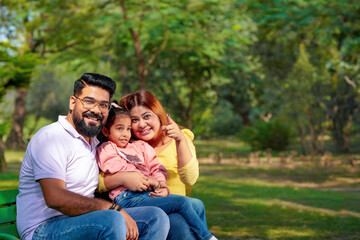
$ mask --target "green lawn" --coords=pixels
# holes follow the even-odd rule
[[[327,169],[308,167],[299,167],[295,169],[260,167],[250,167],[234,165],[225,165],[202,164],[201,169],[201,175],[199,181],[194,187],[192,196],[203,200],[206,206],[207,217],[210,230],[221,239],[325,239],[360,239],[360,172],[345,167],[341,168]]]
[[[235,239],[268,240],[273,239],[282,240],[304,239],[349,240],[360,239],[360,169],[344,165],[333,167],[319,167],[309,164],[290,166],[284,166],[275,164],[252,166],[243,163],[227,164],[223,165],[210,163],[205,164],[200,157],[200,177],[192,192],[192,196],[203,200],[205,204],[209,229],[220,239],[226,240]],[[23,152],[7,151],[6,156],[9,163],[7,172],[0,174],[0,189],[6,189],[15,188],[18,183],[18,172]]]

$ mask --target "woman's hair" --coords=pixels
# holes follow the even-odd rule
[[[157,98],[150,92],[144,89],[142,89],[130,94],[123,96],[120,100],[119,106],[124,108],[128,111],[130,112],[133,107],[138,106],[142,106],[148,108],[158,116],[160,121],[160,127],[164,125],[168,125],[167,114],[165,110]],[[160,132],[162,133],[157,135],[163,140],[165,136],[164,132]]]
[[[118,116],[123,115],[127,116],[131,119],[130,114],[125,108],[121,107],[118,105],[116,100],[114,100],[111,102],[110,109],[107,120],[103,127],[104,127],[108,130],[110,130],[111,126],[114,124],[115,120]],[[108,140],[106,136],[101,132],[97,137],[100,142],[101,143],[102,143]]]

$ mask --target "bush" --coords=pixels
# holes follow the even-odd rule
[[[273,150],[278,151],[285,150],[289,144],[290,140],[290,128],[283,124],[275,120],[273,120],[266,122],[262,120],[254,123],[253,126],[248,126],[244,127],[241,133],[241,138],[246,142],[250,144],[252,150],[264,150],[270,148]]]

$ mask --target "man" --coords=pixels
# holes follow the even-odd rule
[[[27,148],[20,171],[19,184],[19,194],[17,198],[17,228],[22,240],[37,239],[59,239],[63,240],[72,239],[147,239],[166,239],[169,228],[169,220],[165,213],[159,208],[150,207],[121,209],[121,207],[101,199],[94,198],[94,192],[98,184],[98,167],[96,161],[96,148],[99,143],[95,136],[100,132],[103,124],[107,119],[110,100],[116,88],[115,82],[110,78],[96,73],[85,73],[81,78],[75,81],[74,88],[74,95],[70,97],[68,116],[59,116],[58,121],[39,130],[32,139]]]

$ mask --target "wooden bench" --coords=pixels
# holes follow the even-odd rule
[[[19,239],[19,237],[16,226],[16,197],[18,193],[18,189],[13,189],[11,190],[4,190],[0,191],[0,240],[15,240]]]

